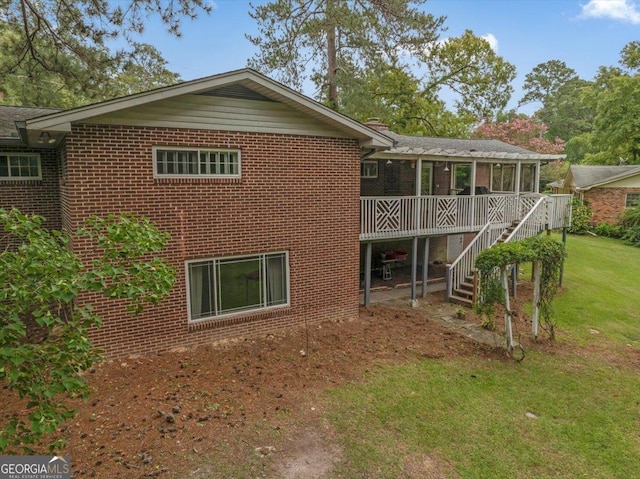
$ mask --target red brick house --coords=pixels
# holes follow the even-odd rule
[[[579,200],[587,203],[592,211],[592,221],[595,225],[602,223],[616,224],[625,208],[631,206],[640,201],[640,166],[571,165],[564,180],[550,185],[555,193],[564,194],[574,194]]]
[[[223,338],[256,334],[318,320],[355,318],[359,307],[358,255],[359,229],[360,159],[364,152],[392,146],[392,140],[382,134],[333,111],[253,71],[240,70],[66,111],[1,107],[0,154],[0,207],[15,207],[47,216],[49,226],[74,231],[87,217],[127,211],[147,217],[172,236],[165,255],[178,269],[178,278],[168,301],[135,317],[126,313],[122,304],[90,298],[104,320],[102,328],[91,333],[94,344],[114,356],[208,343]],[[74,242],[74,249],[86,260],[93,254],[84,243]]]
[[[556,160],[557,156],[541,155],[494,140],[460,140],[399,136],[378,124],[362,125],[252,70],[244,69],[65,111],[0,106],[0,207],[15,207],[47,217],[49,226],[73,231],[90,216],[126,212],[147,217],[172,236],[165,255],[178,269],[179,275],[168,301],[137,316],[129,315],[121,303],[88,296],[104,320],[101,328],[92,332],[92,343],[114,356],[194,346],[225,338],[255,335],[325,319],[351,319],[358,314],[361,281],[368,305],[376,261],[373,252],[404,248],[411,271],[411,300],[416,300],[419,268],[437,259],[448,264],[448,297],[455,298],[479,251],[490,246],[516,220],[521,222],[506,240],[537,234],[542,230],[568,226],[570,214],[569,196],[545,197],[537,193],[540,162]],[[94,253],[90,245],[77,239],[72,247],[87,262]],[[426,266],[421,273],[424,296],[428,270]]]

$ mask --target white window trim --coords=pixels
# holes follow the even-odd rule
[[[272,251],[272,252],[243,255],[215,257],[211,258],[204,258],[185,261],[185,270],[186,292],[188,323],[198,323],[206,321],[218,320],[238,316],[243,316],[254,313],[270,311],[290,307],[291,295],[289,251]],[[214,262],[214,271],[217,271],[216,265],[222,260],[229,260],[255,258],[262,257],[263,259],[271,255],[278,255],[283,253],[285,256],[286,269],[285,273],[286,277],[286,302],[284,303],[271,306],[266,306],[220,314],[215,314],[208,316],[194,319],[192,318],[191,297],[191,290],[189,276],[189,268],[190,264],[195,263]],[[217,290],[217,282],[213,287]],[[214,272],[214,281],[218,281],[217,280]]]
[[[499,193],[512,194],[516,192],[516,182],[517,164],[513,163],[497,162],[491,164],[490,179],[490,191],[493,193]],[[513,167],[513,171],[514,179],[513,177],[514,186],[514,190],[505,190],[501,189],[497,191],[494,186],[494,168],[498,168],[502,171],[501,179],[501,183],[505,183],[504,182],[504,166]],[[501,165],[499,167],[496,165]],[[503,185],[499,185],[502,187]]]
[[[634,193],[636,192],[632,193],[625,193],[625,208],[629,208],[633,207],[636,202],[640,201],[640,193]],[[636,197],[631,205],[629,205],[629,196],[632,195],[636,196]]]
[[[456,194],[464,190],[456,187],[456,177],[455,170],[459,168],[465,167],[469,167],[470,171],[470,176],[469,180],[471,183],[472,179],[471,177],[472,171],[472,163],[464,162],[465,163],[449,162],[450,168],[450,187],[451,191],[455,191]],[[470,187],[474,187],[471,184]]]
[[[520,185],[519,189],[520,193],[537,193],[536,181],[538,177],[537,173],[539,168],[538,164],[534,163],[521,163],[520,166],[520,180],[519,178]],[[533,169],[531,177],[531,190],[524,190],[523,188],[524,172],[525,168],[531,168]]]
[[[0,176],[0,181],[21,181],[38,180],[42,180],[42,176],[41,157],[39,153],[32,153],[10,152],[4,152],[0,151],[0,156],[7,156],[9,159],[12,157],[37,157],[38,176],[16,176],[18,177],[11,176],[10,160],[9,160],[8,165],[8,176]]]
[[[360,173],[361,178],[368,179],[373,179],[378,178],[379,174],[379,170],[378,161],[376,160],[362,160],[360,165],[371,164],[375,164],[375,175],[363,175],[362,172],[362,165],[361,168],[361,175]]]
[[[431,196],[433,193],[432,187],[433,183],[434,167],[433,163],[424,160],[420,160],[418,163],[419,168],[417,168],[417,179],[416,184],[419,180],[419,187],[416,193],[420,196]],[[424,168],[430,170],[429,176],[430,182],[427,189],[422,181],[422,172]],[[429,192],[423,193],[425,189]]]
[[[240,178],[242,175],[241,149],[226,148],[197,148],[183,147],[161,146],[152,147],[153,178]],[[238,158],[238,174],[163,174],[157,172],[157,153],[159,150],[164,151],[191,152],[197,152],[198,160],[201,152],[236,153]]]

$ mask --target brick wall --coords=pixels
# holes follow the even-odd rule
[[[67,176],[64,188],[65,225],[74,229],[88,216],[128,211],[148,217],[172,237],[165,255],[178,269],[178,277],[169,300],[136,316],[127,315],[122,304],[95,297],[84,298],[95,304],[104,320],[103,326],[92,333],[92,342],[112,356],[150,352],[181,346],[193,346],[228,337],[263,334],[273,330],[325,319],[342,320],[356,317],[358,313],[359,195],[359,148],[356,140],[192,130],[85,125],[72,128],[66,143]],[[269,312],[241,315],[230,319],[188,324],[185,276],[185,260],[289,250],[291,307]],[[152,146],[217,147],[241,149],[242,178],[238,180],[192,179],[153,179]],[[77,241],[73,247],[87,260],[94,253],[91,245]]]
[[[605,223],[613,224],[617,223],[625,207],[627,193],[640,193],[640,188],[623,188],[601,187],[599,188],[594,188],[583,193],[583,198],[588,203],[592,210],[592,217],[591,221],[595,224]]]
[[[0,180],[0,208],[9,209],[16,206],[22,213],[37,214],[46,217],[46,226],[53,229],[61,229],[61,217],[59,193],[59,175],[58,156],[55,150],[41,150],[24,148],[0,146],[0,152],[40,153],[42,180]]]

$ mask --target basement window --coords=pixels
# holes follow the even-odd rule
[[[242,313],[283,307],[289,305],[289,264],[287,251],[264,254],[191,261],[186,264],[189,311],[189,318],[191,322]]]

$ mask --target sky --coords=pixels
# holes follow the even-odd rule
[[[562,60],[582,78],[591,81],[601,66],[614,66],[618,64],[621,49],[631,41],[640,41],[640,0],[428,0],[425,6],[426,11],[437,16],[445,16],[445,31],[441,38],[460,36],[466,30],[472,30],[475,35],[486,38],[499,55],[516,66],[517,76],[513,84],[515,91],[508,108],[516,108],[518,100],[523,96],[522,87],[526,76],[536,65],[551,60]],[[245,35],[258,35],[257,23],[249,16],[250,0],[213,0],[214,10],[210,15],[201,15],[195,20],[184,20],[181,38],[172,37],[156,22],[150,21],[143,36],[144,41],[154,45],[168,62],[167,68],[181,75],[184,81],[246,67],[247,61],[257,51]],[[540,105],[531,104],[518,109],[521,113],[532,114]],[[254,0],[253,4],[266,3],[262,0]],[[304,91],[308,96],[313,96],[314,91]]]

